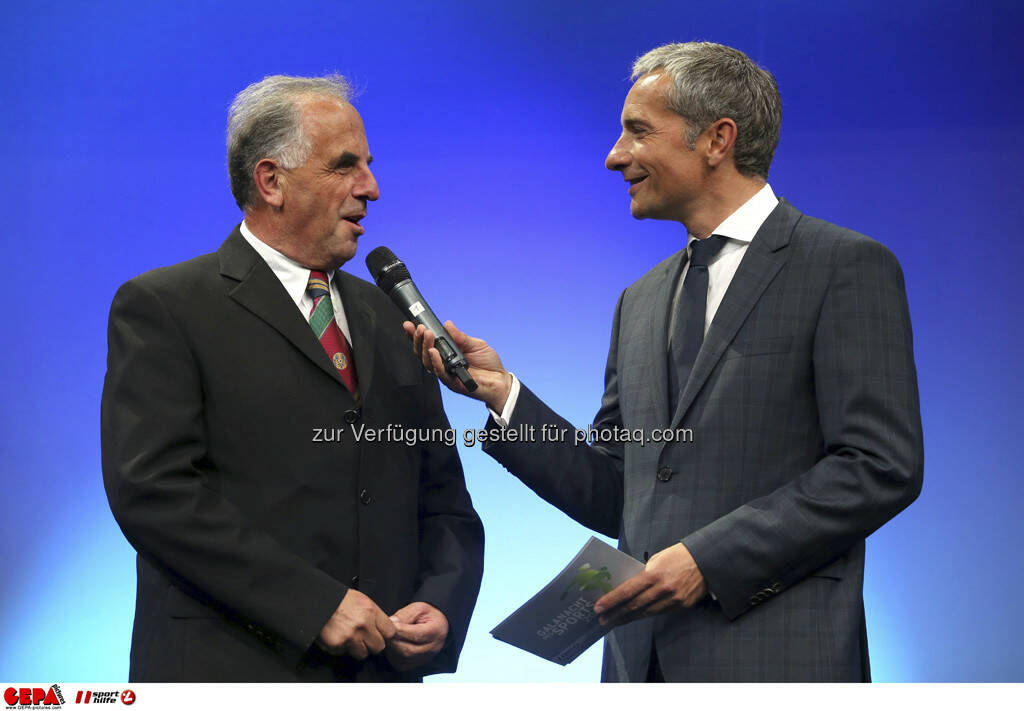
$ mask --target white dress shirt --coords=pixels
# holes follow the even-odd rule
[[[265,261],[280,281],[290,297],[302,314],[303,318],[309,323],[314,301],[307,291],[309,277],[311,270],[288,257],[268,245],[252,232],[243,220],[240,227],[241,234]],[[336,322],[351,347],[353,343],[342,301],[335,279],[335,270],[327,273],[330,286],[330,291]]]
[[[749,245],[765,220],[779,203],[767,182],[763,188],[723,221],[711,234],[729,238],[708,266],[709,278],[705,323],[705,336],[729,286]],[[673,333],[682,286],[689,267],[689,259],[692,255],[692,244],[697,238],[690,233],[687,244],[687,262],[683,269],[674,293],[668,334]]]
[[[708,266],[709,280],[705,321],[705,335],[710,326],[749,245],[764,222],[777,205],[779,201],[768,183],[713,230],[712,234],[727,238],[725,244]],[[507,427],[515,407],[520,389],[519,380],[512,373],[512,383],[506,403],[500,415],[489,409],[490,414],[500,427]],[[677,303],[688,268],[692,242],[698,238],[690,234],[687,243],[687,262],[675,288],[668,334],[672,334],[676,317]]]

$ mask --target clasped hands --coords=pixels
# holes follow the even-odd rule
[[[349,589],[316,640],[319,647],[333,654],[347,655],[361,661],[371,654],[385,653],[388,660],[397,670],[408,670],[426,663],[443,648],[449,629],[448,621],[443,613],[425,602],[413,602],[397,611],[389,617],[366,595],[354,589]]]

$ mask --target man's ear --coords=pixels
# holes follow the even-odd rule
[[[706,129],[705,134],[709,141],[707,152],[708,165],[715,168],[732,156],[737,133],[737,126],[734,120],[730,118],[721,118],[714,122]]]
[[[283,185],[285,178],[283,172],[275,161],[266,158],[259,161],[254,168],[254,179],[257,190],[261,199],[273,208],[281,208],[284,202]]]

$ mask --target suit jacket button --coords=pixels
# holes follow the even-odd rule
[[[372,502],[372,497],[366,489],[363,489],[360,494],[360,500],[364,505],[368,505]]]
[[[750,597],[748,601],[751,606],[755,606],[759,604],[761,600],[756,596],[758,595],[754,595]]]
[[[353,589],[358,589],[359,581],[359,575],[354,575],[349,582],[349,587]]]
[[[349,424],[353,424],[360,419],[360,411],[356,409],[350,409],[346,410],[343,416],[344,421]]]
[[[658,470],[657,475],[657,479],[662,482],[668,482],[672,478],[673,474],[673,470],[669,467],[663,467]]]
[[[776,594],[780,592],[782,588],[781,584],[777,582],[777,583],[773,584],[771,588],[771,591]]]

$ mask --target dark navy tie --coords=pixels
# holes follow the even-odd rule
[[[707,296],[709,283],[708,266],[724,245],[727,238],[716,235],[712,235],[704,239],[693,241],[690,246],[691,254],[682,290],[679,296],[674,327],[671,336],[668,360],[671,411],[670,416],[674,414],[682,392],[686,384],[703,342],[707,305]]]

